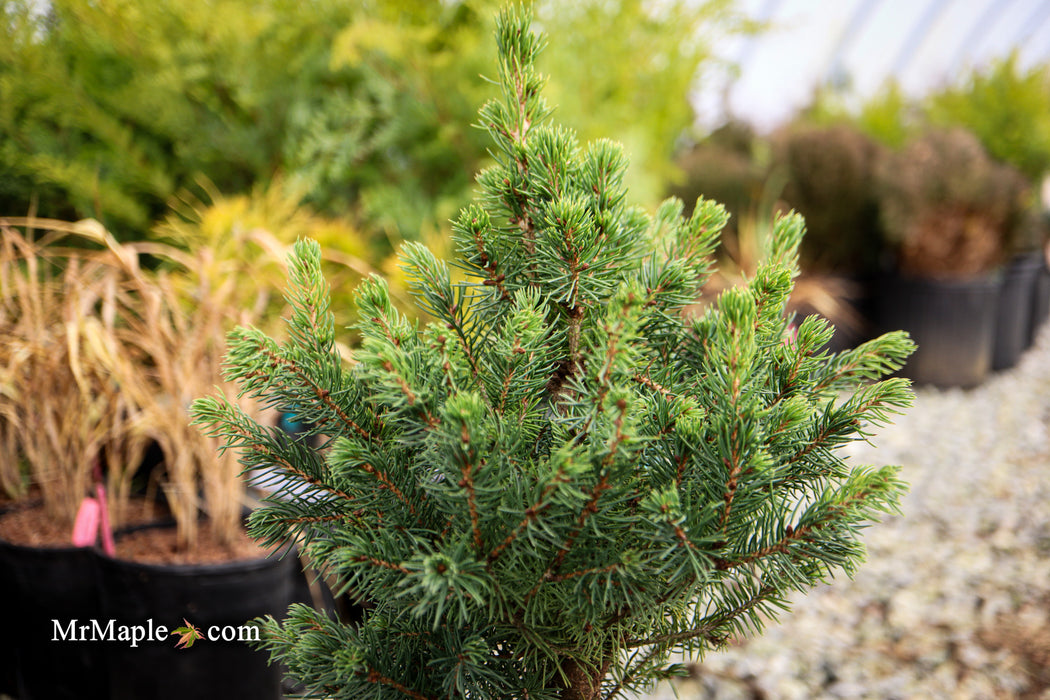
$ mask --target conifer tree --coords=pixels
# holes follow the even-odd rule
[[[242,452],[243,465],[279,476],[272,497],[250,519],[251,534],[271,545],[295,541],[344,588],[368,604],[361,622],[346,625],[306,606],[293,606],[284,621],[264,620],[264,645],[313,698],[513,698],[577,700],[618,697],[682,670],[671,658],[719,647],[733,634],[757,631],[789,598],[840,571],[851,573],[864,555],[857,531],[895,506],[903,487],[894,468],[851,467],[837,451],[910,404],[908,380],[880,378],[901,366],[913,345],[903,333],[891,333],[836,356],[821,351],[833,330],[816,316],[792,325],[785,313],[804,224],[795,214],[777,220],[769,257],[746,286],[724,292],[704,315],[686,315],[708,275],[726,213],[714,202],[700,200],[688,219],[673,198],[651,215],[630,206],[622,184],[626,160],[620,146],[604,140],[581,147],[570,132],[551,124],[534,63],[542,44],[525,10],[509,9],[498,20],[500,97],[481,108],[480,123],[493,139],[496,164],[478,176],[480,195],[453,223],[461,280],[421,244],[405,245],[402,259],[420,307],[436,320],[421,326],[393,308],[383,279],[372,277],[357,289],[359,347],[347,361],[339,353],[317,244],[302,240],[291,255],[288,338],[282,344],[244,327],[231,333],[227,372],[246,393],[311,425],[310,442],[255,423],[219,397],[198,400],[195,420]]]

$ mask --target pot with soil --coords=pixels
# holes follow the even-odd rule
[[[155,641],[133,647],[126,644],[108,645],[106,657],[111,700],[210,698],[246,697],[279,700],[281,676],[279,667],[269,665],[266,652],[248,646],[248,642],[258,638],[258,630],[247,622],[266,614],[282,614],[293,601],[300,575],[299,559],[294,552],[259,558],[257,547],[247,538],[241,545],[249,558],[231,561],[231,547],[215,546],[210,553],[199,547],[198,558],[218,560],[210,563],[152,563],[102,556],[98,560],[101,607],[106,620],[114,620],[118,628],[138,626],[164,625],[167,636],[154,634]],[[168,550],[174,539],[172,528],[150,527],[118,539],[118,546],[130,544]],[[190,625],[195,639],[182,645],[173,630]]]
[[[998,318],[1003,277],[1000,266],[1009,251],[1025,208],[1026,184],[1022,176],[1011,167],[992,161],[971,133],[959,130],[931,132],[907,145],[903,150],[887,155],[879,166],[880,218],[895,264],[876,289],[875,312],[878,327],[907,329],[919,347],[901,372],[919,383],[948,387],[973,387],[984,380],[993,367],[1000,324]]]
[[[14,544],[9,539],[29,539],[26,533],[48,533],[46,514],[40,504],[6,514],[0,521],[0,590],[13,605],[12,628],[21,631],[12,655],[4,660],[1,692],[23,700],[97,697],[175,699],[189,697],[225,700],[243,692],[254,698],[280,698],[280,669],[268,665],[265,652],[247,646],[255,631],[247,623],[258,616],[283,613],[292,602],[302,601],[302,576],[295,552],[269,557],[242,533],[236,543],[225,545],[203,536],[193,552],[178,551],[172,520],[136,527],[116,537],[116,556],[108,556],[97,548]],[[199,643],[182,648],[173,630],[188,623],[203,633]],[[46,537],[33,537],[40,544]]]
[[[217,442],[192,426],[187,409],[192,398],[225,385],[221,370],[224,330],[238,314],[231,312],[232,287],[207,276],[216,270],[171,250],[170,266],[147,272],[138,265],[143,250],[117,242],[98,226],[48,224],[54,229],[32,239],[9,221],[0,221],[0,270],[6,282],[0,297],[0,480],[20,518],[39,518],[21,530],[32,535],[45,523],[56,532],[48,541],[20,541],[12,518],[0,518],[0,582],[17,616],[14,663],[0,666],[4,690],[20,698],[147,697],[280,697],[279,677],[266,667],[266,657],[239,641],[226,643],[220,634],[227,625],[236,631],[256,616],[280,612],[289,605],[299,569],[297,556],[270,559],[242,531],[245,491],[235,450],[220,454]],[[112,550],[106,536],[114,530],[155,520],[156,513],[136,513],[137,504],[162,502],[171,521],[164,531],[171,545],[133,548],[141,533],[124,535]],[[221,638],[185,648],[174,647],[185,636],[170,634],[185,623],[207,632],[216,626]],[[138,469],[150,444],[156,445],[159,467],[144,472]],[[135,563],[143,551],[172,554],[162,562]],[[136,489],[151,495],[141,502],[131,498]],[[151,256],[163,257],[163,246],[150,245]],[[151,641],[135,639],[147,625]],[[39,508],[30,508],[29,496],[40,499]],[[246,401],[240,403],[249,414],[256,410]],[[58,246],[68,236],[76,245]],[[69,548],[72,537],[82,547]]]
[[[86,697],[107,697],[108,689],[105,666],[98,663],[96,644],[71,640],[56,643],[53,621],[101,619],[101,604],[99,598],[97,559],[93,550],[69,546],[51,548],[11,543],[0,528],[0,597],[10,603],[7,623],[15,633],[13,649],[0,656],[0,694],[18,698],[45,698],[77,700]],[[0,515],[0,526],[37,533],[41,531],[23,511],[11,509]],[[63,669],[60,677],[55,670]]]
[[[995,348],[992,369],[997,371],[1011,368],[1032,342],[1037,313],[1039,278],[1045,268],[1045,262],[1042,251],[1032,252],[1015,255],[1004,268],[1001,289],[997,306]]]

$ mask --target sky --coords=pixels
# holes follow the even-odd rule
[[[1050,61],[1050,0],[738,0],[740,7],[753,17],[770,20],[770,29],[754,38],[728,40],[716,50],[721,56],[740,65],[739,77],[719,87],[707,86],[698,93],[697,102],[702,124],[715,125],[728,114],[747,120],[763,131],[776,127],[809,101],[815,86],[830,82],[848,88],[848,94],[858,101],[877,92],[889,76],[895,76],[906,93],[915,95],[956,80],[993,59],[1006,57],[1016,48],[1021,68]]]

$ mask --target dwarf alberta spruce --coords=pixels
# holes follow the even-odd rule
[[[250,520],[250,532],[270,544],[294,542],[366,607],[362,621],[347,625],[305,606],[293,606],[284,621],[265,620],[264,645],[315,698],[612,698],[681,671],[670,654],[700,654],[739,633],[758,630],[788,599],[839,570],[851,573],[864,554],[857,531],[895,506],[903,488],[895,469],[849,467],[836,451],[911,402],[907,380],[878,378],[899,367],[914,347],[903,333],[891,333],[834,356],[820,350],[833,333],[824,319],[808,317],[790,334],[786,308],[804,222],[794,215],[777,220],[771,253],[746,287],[729,290],[701,317],[682,312],[695,301],[709,272],[725,211],[702,199],[687,220],[678,200],[665,201],[653,217],[627,205],[622,179],[627,162],[619,146],[603,140],[581,149],[571,132],[549,125],[534,61],[542,45],[524,11],[509,10],[498,20],[500,98],[482,108],[479,122],[492,136],[497,164],[479,175],[480,197],[453,222],[458,261],[467,281],[454,282],[449,266],[420,245],[407,244],[402,257],[420,307],[436,320],[421,327],[393,308],[383,279],[371,278],[357,290],[361,344],[348,363],[340,356],[316,243],[298,242],[290,262],[289,337],[282,345],[251,328],[231,334],[227,373],[246,393],[309,424],[320,448],[249,420],[235,405],[216,396],[195,403],[196,420],[242,453],[246,470],[269,469],[276,491]]]

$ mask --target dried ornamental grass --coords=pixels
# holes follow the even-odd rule
[[[239,287],[239,308],[248,308],[268,321],[278,319],[283,307],[283,299],[272,291],[282,288],[288,272],[285,261],[290,245],[300,238],[315,239],[325,247],[325,270],[333,278],[333,286],[349,290],[371,274],[379,272],[374,266],[377,254],[367,236],[347,220],[319,215],[304,203],[305,193],[279,178],[265,185],[259,185],[248,194],[224,195],[203,179],[197,183],[203,194],[202,199],[187,191],[174,201],[172,210],[155,229],[155,235],[183,249],[208,252],[204,258],[208,265],[223,269],[204,272],[212,279],[224,279],[218,274],[256,280],[259,284]],[[339,306],[352,307],[349,292]],[[342,325],[350,325],[351,317],[341,319]],[[400,299],[407,300],[407,294],[401,290]]]
[[[0,412],[4,421],[4,485],[12,496],[25,491],[25,476],[40,489],[49,516],[71,523],[89,484],[92,464],[107,445],[111,451],[119,436],[132,434],[128,427],[133,417],[123,402],[113,399],[114,389],[105,360],[105,343],[99,340],[113,322],[113,287],[104,279],[91,279],[92,271],[75,258],[62,270],[57,269],[52,258],[42,252],[42,247],[5,225],[2,229],[2,256],[0,260],[0,305],[3,309],[0,324],[4,391]],[[110,471],[111,486],[125,479],[119,471]],[[90,320],[83,312],[90,307],[96,313]]]
[[[200,512],[207,513],[212,534],[223,544],[239,533],[244,490],[235,453],[219,454],[216,442],[189,425],[187,410],[191,398],[224,385],[220,373],[224,330],[231,323],[252,322],[251,312],[232,312],[238,278],[213,263],[208,248],[191,255],[156,243],[119,244],[98,224],[11,219],[0,222],[0,372],[0,455],[5,456],[0,472],[5,490],[13,496],[24,492],[25,468],[30,481],[39,487],[50,515],[70,523],[90,483],[91,468],[97,458],[105,463],[114,525],[124,522],[134,474],[151,440],[163,451],[165,468],[161,483],[177,523],[179,548],[192,549],[198,538]],[[143,269],[139,259],[146,253],[163,261],[158,270]],[[45,233],[34,240],[35,228]]]

